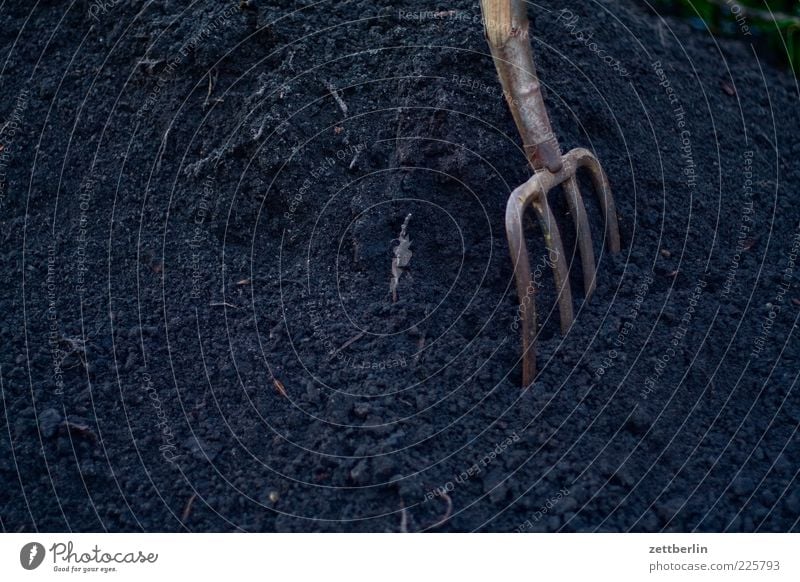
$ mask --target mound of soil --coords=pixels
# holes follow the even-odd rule
[[[587,147],[596,152],[612,182],[622,230],[623,252],[607,254],[602,239],[603,223],[589,184],[583,183],[599,261],[597,293],[585,303],[570,217],[556,192],[551,197],[573,260],[576,322],[567,335],[560,334],[552,280],[535,223],[527,225],[541,316],[538,378],[529,390],[520,390],[517,301],[503,223],[507,194],[530,176],[483,37],[478,2],[405,0],[392,8],[361,0],[315,5],[311,1],[63,2],[3,3],[0,51],[2,196],[0,200],[0,382],[0,520],[4,531],[797,531],[800,509],[798,285],[800,153],[796,81],[769,65],[743,39],[722,41],[628,1],[547,3],[535,17],[533,42],[554,128],[563,148]],[[389,286],[401,226],[407,215],[411,256],[392,301]]]

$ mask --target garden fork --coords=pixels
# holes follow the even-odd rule
[[[620,250],[620,240],[615,205],[607,178],[597,158],[588,149],[576,148],[562,156],[560,147],[550,125],[534,63],[528,35],[529,26],[526,3],[522,0],[481,0],[485,33],[506,99],[521,137],[527,158],[535,174],[510,194],[506,209],[506,231],[513,263],[522,323],[523,371],[523,387],[529,387],[536,375],[536,356],[537,318],[535,300],[535,283],[532,279],[528,253],[524,238],[523,219],[526,208],[532,206],[540,223],[554,276],[558,299],[562,333],[567,333],[573,321],[573,306],[566,259],[559,231],[547,199],[548,191],[562,184],[568,209],[574,220],[582,266],[585,296],[588,301],[595,288],[596,266],[588,219],[576,177],[577,169],[589,170],[604,215],[607,245],[612,253]]]

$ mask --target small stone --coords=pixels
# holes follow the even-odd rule
[[[350,473],[350,477],[353,482],[358,485],[364,484],[366,482],[369,472],[369,468],[367,459],[362,459],[351,469]]]
[[[673,519],[679,511],[683,504],[682,500],[678,498],[673,498],[656,505],[655,510],[659,517],[665,522],[667,522]]]
[[[375,478],[376,478],[382,481],[386,481],[391,480],[391,478],[397,471],[396,463],[388,456],[382,456],[373,458],[373,471]]]
[[[654,511],[648,511],[640,520],[637,526],[637,531],[649,533],[657,532],[660,526],[660,522],[658,517]]]
[[[755,482],[748,477],[744,476],[739,476],[734,482],[732,488],[735,494],[739,496],[743,496],[751,494],[755,488]]]
[[[777,500],[776,492],[772,489],[766,488],[762,488],[759,492],[761,501],[766,507],[771,508]]]
[[[507,480],[504,481],[504,473],[500,470],[493,470],[483,480],[484,493],[487,493],[489,498],[492,503],[499,503],[505,499],[508,491]]]
[[[634,411],[626,423],[625,428],[634,435],[641,436],[645,434],[649,430],[651,423],[649,416],[641,406],[639,406]]]
[[[64,421],[62,417],[54,408],[48,408],[39,414],[39,429],[43,438],[52,438],[56,433],[60,424]]]
[[[213,461],[218,452],[218,447],[207,442],[197,437],[191,436],[185,442],[185,447],[192,456],[201,461]]]
[[[665,249],[661,249],[660,254],[665,258],[669,258],[671,257],[671,253],[669,250]]]
[[[385,446],[392,447],[400,445],[405,437],[405,432],[401,429],[391,435],[385,440]]]
[[[308,382],[306,385],[306,396],[309,402],[314,402],[316,403],[320,401],[321,393],[320,389],[312,382]]]
[[[784,450],[775,460],[775,468],[776,472],[786,471],[793,470],[794,466],[787,456]]]
[[[270,491],[268,496],[269,500],[273,504],[277,502],[279,498],[279,494],[278,492],[273,490],[274,491]]]
[[[785,499],[785,506],[791,516],[795,516],[800,514],[800,490],[795,490],[794,492],[788,495]]]
[[[567,514],[571,512],[577,508],[578,504],[577,500],[573,497],[569,496],[556,506],[556,510],[560,513]]]
[[[92,458],[88,458],[81,461],[80,466],[80,472],[83,477],[96,477],[98,474],[98,468],[96,464]]]
[[[631,471],[627,466],[623,465],[614,473],[613,478],[622,485],[627,488],[633,487],[636,483],[636,479],[634,475]]]
[[[353,407],[353,414],[358,418],[363,420],[368,416],[371,410],[370,406],[367,404],[358,404]]]

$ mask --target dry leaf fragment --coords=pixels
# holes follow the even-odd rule
[[[402,225],[400,234],[397,240],[400,243],[394,248],[393,253],[394,257],[392,261],[392,276],[390,284],[390,292],[392,296],[392,301],[397,303],[397,287],[401,276],[409,264],[413,254],[410,249],[411,241],[407,234],[407,229],[408,223],[412,215],[408,213]]]
[[[274,377],[273,382],[273,384],[275,388],[280,395],[284,397],[288,397],[288,395],[284,386],[282,382]]]
[[[736,93],[735,88],[729,83],[725,81],[724,81],[720,83],[721,87],[726,94],[730,96],[734,96]]]

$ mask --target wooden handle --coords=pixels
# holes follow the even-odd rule
[[[560,146],[552,130],[544,103],[529,41],[529,24],[524,0],[481,0],[485,34],[505,95],[523,142],[527,157],[534,170],[545,168],[552,173],[558,172],[562,166]]]

